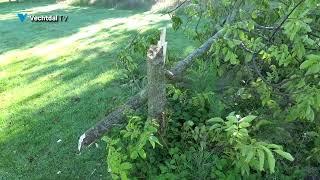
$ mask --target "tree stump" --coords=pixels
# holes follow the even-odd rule
[[[147,89],[148,99],[148,116],[149,118],[157,120],[160,126],[160,130],[165,127],[164,116],[165,107],[166,101],[166,87],[165,66],[164,68],[166,55],[167,42],[165,42],[166,30],[164,27],[157,45],[152,45],[149,49],[147,55],[147,75],[148,85]]]

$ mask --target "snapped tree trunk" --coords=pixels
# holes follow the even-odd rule
[[[165,122],[164,121],[164,112],[166,101],[166,91],[165,66],[164,68],[165,63],[167,43],[165,40],[166,33],[166,29],[164,28],[161,33],[160,40],[157,45],[151,45],[148,51],[147,56],[147,73],[148,85],[147,89],[148,95],[148,118],[155,119],[157,120],[161,128],[160,129],[164,129]]]

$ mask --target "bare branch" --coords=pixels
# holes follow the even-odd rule
[[[173,9],[165,13],[168,14],[169,14],[175,11],[183,5],[189,1],[190,0],[185,0],[179,4]]]
[[[143,90],[131,98],[123,105],[119,107],[99,122],[96,125],[89,129],[82,135],[81,136],[79,140],[78,146],[79,152],[84,146],[88,146],[100,138],[116,124],[123,123],[126,118],[125,113],[131,110],[135,110],[142,106],[147,100],[147,95],[146,90]]]
[[[292,10],[286,15],[282,21],[276,28],[272,34],[270,38],[270,40],[272,40],[277,32],[279,31],[282,26],[287,20],[289,17],[299,5],[300,5],[306,0],[301,0],[300,2],[296,4]]]
[[[255,27],[257,27],[259,29],[269,30],[273,30],[277,28],[273,26],[263,26],[256,23],[255,22]]]

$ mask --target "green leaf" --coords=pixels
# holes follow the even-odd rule
[[[250,62],[252,59],[253,55],[251,53],[247,53],[245,56],[245,62]]]
[[[180,97],[179,96],[177,93],[175,93],[172,98],[174,99],[172,100],[176,100]]]
[[[251,16],[254,20],[255,18],[256,20],[257,16],[258,11],[256,10],[252,12]]]
[[[315,74],[319,73],[320,71],[320,63],[316,64],[315,64],[308,68],[308,70],[306,74],[306,75]]]
[[[272,124],[274,124],[270,121],[266,120],[262,119],[263,120],[259,120],[258,123],[256,123],[255,127],[257,130],[261,128],[262,127]]]
[[[284,158],[290,161],[294,161],[294,159],[290,153],[285,152],[281,150],[274,150],[275,152]]]
[[[226,131],[230,131],[238,128],[237,127],[236,125],[233,125],[224,130]]]
[[[107,142],[107,143],[111,141],[111,138],[107,137],[108,136],[103,136],[102,139],[103,141]]]
[[[279,145],[275,144],[268,144],[267,147],[270,148],[278,149],[282,149],[283,148]]]
[[[257,117],[257,116],[256,116],[251,115],[247,116],[241,119],[240,122],[245,122],[249,123]]]
[[[240,129],[238,134],[241,133],[241,135],[246,136],[248,136],[248,130],[244,128],[243,128],[241,129]]]
[[[311,54],[307,56],[307,60],[305,61],[300,65],[300,69],[308,69],[306,75],[318,73],[320,70],[320,57],[319,55]]]
[[[315,63],[315,61],[313,60],[308,60],[304,61],[300,66],[300,69],[306,69],[311,66],[311,65]]]
[[[150,141],[150,138],[149,140],[153,148],[155,148],[155,142],[154,141]]]
[[[314,113],[313,108],[312,110],[311,106],[308,106],[306,113],[306,116],[307,120],[313,121],[315,116]]]
[[[248,30],[250,31],[254,30],[254,23],[250,21],[248,24]]]
[[[155,143],[156,143],[162,146],[158,139],[156,138],[158,137],[152,136],[149,137],[149,142],[151,143],[153,148],[155,148]]]
[[[241,122],[239,125],[240,128],[244,128],[252,126],[251,125],[251,124],[247,122]]]
[[[222,123],[225,121],[223,119],[219,117],[214,117],[216,118],[212,118],[206,121],[209,123],[216,123],[221,122]]]
[[[192,126],[194,125],[194,122],[190,120],[186,121],[188,122],[185,122],[186,125],[191,127]]]
[[[235,123],[237,122],[237,117],[233,115],[228,115],[230,116],[226,117],[227,120],[232,122]]]
[[[221,127],[221,125],[219,124],[215,124],[211,126],[210,126],[209,130],[211,130],[216,129]]]
[[[138,151],[138,155],[139,154],[141,158],[146,159],[146,154],[144,150],[145,149],[141,149]]]
[[[178,30],[182,24],[182,19],[179,17],[175,15],[174,16],[173,15],[171,19],[172,21],[172,27],[174,30]]]
[[[264,162],[265,156],[264,152],[260,149],[257,149],[258,156],[259,160],[259,170],[262,171],[264,170]]]
[[[128,178],[126,174],[127,173],[121,172],[120,173],[121,180],[128,180]]]
[[[114,179],[119,179],[119,176],[115,174],[111,174],[113,180]]]
[[[254,156],[255,154],[255,153],[254,149],[249,149],[249,152],[245,160],[248,164]]]
[[[274,168],[275,170],[275,160],[274,156],[271,151],[271,150],[267,148],[264,146],[260,145],[261,148],[263,148],[267,156],[267,159],[269,167],[270,173],[274,173],[275,172]]]
[[[132,164],[128,162],[123,163],[121,165],[121,169],[126,170],[128,170],[132,168]]]
[[[138,152],[137,151],[133,151],[132,153],[131,151],[130,158],[133,159],[137,159],[138,155]]]
[[[294,51],[299,59],[301,59],[305,54],[305,48],[303,43],[298,40],[294,40],[296,41],[294,44]]]

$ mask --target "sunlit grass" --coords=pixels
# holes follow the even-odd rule
[[[110,10],[99,8],[72,7],[64,5],[46,4],[36,4],[32,8],[28,2],[25,8],[23,3],[11,5],[20,6],[13,12],[9,12],[12,7],[8,2],[5,6],[0,3],[0,157],[0,179],[76,179],[98,179],[107,176],[107,169],[105,165],[105,157],[104,146],[100,145],[97,149],[94,145],[80,155],[77,151],[77,139],[82,132],[91,126],[116,106],[120,104],[130,95],[129,91],[121,87],[119,79],[121,71],[116,68],[116,54],[126,46],[134,34],[138,31],[143,31],[153,27],[169,26],[168,21],[170,17],[147,13],[140,13],[133,11]],[[16,12],[20,12],[19,8],[24,12],[47,14],[63,14],[71,16],[69,22],[52,24],[42,23],[20,22],[16,16]],[[183,57],[195,47],[186,37],[169,29],[168,34],[168,45],[171,52]],[[57,142],[60,138],[62,142]]]

